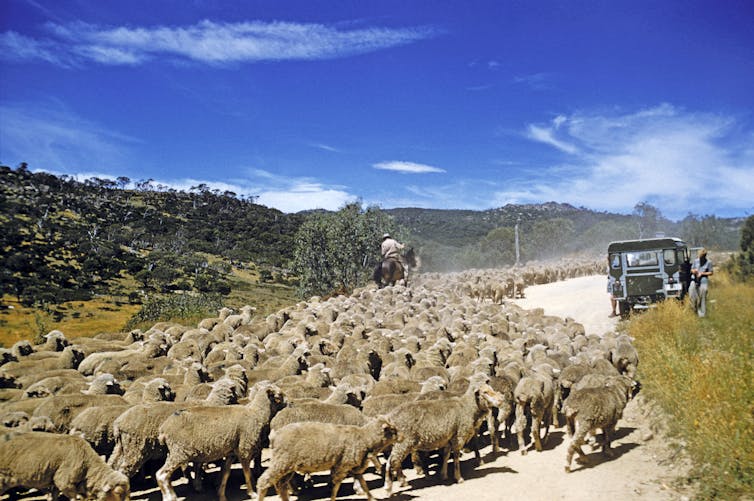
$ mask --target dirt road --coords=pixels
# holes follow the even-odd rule
[[[613,501],[641,499],[652,500],[672,500],[685,499],[682,494],[670,486],[674,478],[686,476],[687,465],[676,455],[662,436],[651,429],[646,414],[649,410],[641,397],[629,403],[617,429],[617,437],[613,444],[615,457],[608,459],[586,447],[588,462],[583,465],[574,464],[575,470],[570,473],[563,472],[568,441],[564,427],[551,430],[543,452],[531,451],[523,457],[518,450],[506,450],[495,456],[488,445],[482,452],[485,464],[475,468],[473,454],[467,453],[462,456],[463,483],[442,482],[433,472],[430,477],[417,477],[412,470],[406,470],[410,486],[397,491],[392,498],[397,501],[420,500],[471,500],[475,501],[538,500],[594,501],[607,499]],[[526,299],[516,300],[523,308],[543,307],[546,314],[572,318],[584,324],[587,332],[600,334],[615,327],[617,320],[608,316],[610,312],[609,300],[606,293],[604,276],[595,276],[530,287]],[[327,476],[314,477],[321,486],[308,492],[305,499],[329,499],[329,489],[325,484]],[[245,499],[238,487],[243,477],[235,469],[227,498],[234,500]],[[374,496],[379,499],[385,498],[382,480],[369,473],[366,478]],[[186,499],[213,499],[209,492],[201,496],[195,494],[185,485],[180,485],[177,490]],[[365,499],[354,494],[350,479],[341,488],[339,499]],[[132,499],[160,500],[159,492],[152,491],[135,494]],[[269,496],[273,501],[281,498]]]

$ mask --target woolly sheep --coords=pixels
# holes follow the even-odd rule
[[[358,482],[369,500],[373,499],[363,475],[371,457],[396,442],[399,437],[397,428],[384,418],[377,418],[360,427],[317,422],[293,423],[271,434],[272,457],[268,468],[258,480],[258,500],[263,501],[270,486],[274,485],[282,499],[287,499],[287,490],[286,479],[294,473],[312,473],[329,469],[332,483],[331,501],[335,500],[341,484],[346,477],[353,475]]]
[[[518,445],[522,455],[527,453],[524,438],[524,430],[526,426],[527,408],[532,420],[531,434],[537,451],[542,451],[542,442],[547,438],[553,417],[554,395],[554,386],[552,378],[547,375],[536,373],[523,377],[516,386],[514,392],[514,399],[516,404],[515,427],[518,439]],[[545,431],[544,437],[540,437],[540,431],[543,426]]]
[[[251,476],[250,462],[260,451],[264,431],[274,415],[284,404],[283,396],[279,389],[272,384],[264,384],[257,391],[252,401],[247,406],[214,406],[187,408],[177,412],[167,418],[159,428],[159,440],[169,450],[165,464],[156,472],[156,478],[164,500],[178,500],[170,482],[170,477],[175,470],[191,461],[200,463],[225,459],[217,492],[220,501],[226,501],[225,491],[230,472],[232,458],[236,457],[241,463],[249,496],[253,496],[253,484]]]
[[[115,445],[115,439],[113,431],[113,423],[118,417],[131,407],[130,405],[118,405],[116,406],[92,407],[85,409],[81,412],[71,421],[69,434],[80,436],[86,440],[98,454],[110,457]]]
[[[393,445],[388,461],[388,469],[386,475],[386,488],[389,496],[392,492],[393,474],[401,481],[401,486],[408,485],[402,471],[401,464],[406,456],[413,451],[422,451],[443,449],[441,475],[442,479],[447,479],[447,461],[453,452],[455,477],[456,482],[463,482],[459,461],[461,448],[474,436],[482,420],[491,407],[502,406],[502,397],[487,384],[471,385],[463,396],[440,400],[413,401],[404,403],[386,416],[389,421],[395,425],[401,437],[400,441]]]
[[[144,463],[150,459],[164,459],[166,452],[165,448],[159,442],[158,438],[160,426],[168,416],[177,411],[195,405],[228,405],[229,397],[234,395],[226,391],[218,391],[210,394],[205,402],[197,403],[175,402],[153,402],[133,406],[120,415],[113,423],[113,432],[115,439],[115,447],[108,461],[111,466],[130,477],[137,473]]]
[[[322,402],[306,401],[281,410],[272,420],[270,424],[270,429],[273,430],[279,429],[288,424],[295,422],[326,422],[336,424],[348,424],[360,426],[366,422],[366,418],[359,409],[347,404],[335,404]]]
[[[55,425],[56,432],[63,433],[67,433],[70,429],[70,423],[76,416],[88,407],[93,407],[115,405],[128,405],[128,402],[122,397],[118,395],[94,395],[81,394],[77,395],[58,395],[50,397],[34,409],[32,416],[46,416],[50,418]]]
[[[595,433],[597,428],[601,428],[603,432],[602,443],[602,452],[606,455],[611,455],[610,445],[614,429],[624,410],[632,385],[632,380],[624,376],[610,378],[605,385],[597,387],[588,387],[574,390],[565,401],[563,405],[563,410],[566,417],[567,431],[571,441],[568,447],[566,459],[565,472],[571,472],[570,466],[574,453],[578,453],[581,458],[586,457],[581,448],[588,433]]]
[[[52,499],[57,499],[60,492],[70,499],[75,499],[80,496],[101,501],[120,501],[129,499],[130,488],[128,479],[122,474],[111,469],[92,449],[81,437],[38,432],[4,434],[0,440],[0,494],[14,487],[24,487],[51,491]]]

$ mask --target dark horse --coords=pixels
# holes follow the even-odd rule
[[[396,259],[390,258],[384,260],[375,268],[373,278],[380,288],[384,285],[395,285],[396,282],[407,277],[410,269],[417,266],[417,260],[412,246],[401,256],[408,269],[404,270],[402,263]]]

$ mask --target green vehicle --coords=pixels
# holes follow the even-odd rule
[[[651,239],[616,241],[609,244],[608,249],[609,272],[608,277],[608,290],[617,301],[620,315],[625,318],[633,310],[646,309],[659,301],[672,297],[682,299],[687,290],[690,279],[689,249],[686,243],[677,238],[651,238]]]

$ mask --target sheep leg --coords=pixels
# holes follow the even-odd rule
[[[241,460],[242,469],[244,476],[246,484],[246,490],[250,498],[254,498],[254,489],[252,479],[250,463],[250,459]]]
[[[535,449],[540,452],[542,451],[542,446],[540,436],[540,430],[542,422],[542,417],[538,415],[534,416],[533,415],[532,434],[535,445]]]
[[[425,466],[424,456],[420,452],[416,451],[411,451],[411,458],[416,474],[421,476],[426,475],[426,471],[429,470]]]
[[[333,485],[331,493],[331,501],[335,501],[340,487],[343,481],[348,475],[348,470],[333,469],[331,472],[332,481]],[[367,491],[368,494],[368,488]]]
[[[571,471],[570,467],[574,453],[578,453],[580,458],[585,458],[586,456],[582,450],[581,446],[584,442],[585,437],[587,432],[580,427],[579,426],[572,439],[571,443],[568,448],[567,453],[565,471],[567,473]]]
[[[203,479],[204,471],[200,462],[193,462],[192,465],[193,476],[192,481],[192,486],[196,492],[203,492]]]
[[[606,426],[603,430],[603,445],[602,449],[603,455],[609,457],[613,457],[614,454],[611,448],[611,442],[613,430],[613,426]]]
[[[516,414],[514,426],[515,426],[516,430],[518,445],[522,455],[526,455],[527,452],[525,444],[524,433],[526,425],[525,404],[526,403],[518,402],[516,406]]]
[[[450,456],[451,450],[451,446],[449,442],[442,450],[442,458],[440,474],[442,479],[446,481],[447,477],[448,461]]]
[[[403,442],[399,442],[393,447],[388,460],[388,466],[385,477],[385,485],[388,495],[392,494],[393,474],[395,474],[397,479],[400,480],[401,487],[405,487],[407,485],[407,481],[402,469],[402,462],[408,454],[408,450]]]
[[[217,494],[220,501],[227,501],[225,493],[227,484],[231,471],[232,460],[232,456],[227,456],[224,461],[221,470],[221,479],[220,484],[217,489]]]
[[[487,425],[490,435],[491,444],[492,444],[493,453],[497,453],[500,449],[498,431],[500,423],[499,420],[499,410],[495,408],[488,414],[487,419]]]
[[[461,475],[460,452],[460,444],[451,442],[452,446],[453,457],[454,465],[454,473],[456,482],[459,483],[465,482]]]
[[[172,486],[171,481],[172,475],[177,468],[181,466],[180,464],[173,460],[169,453],[165,463],[156,473],[155,477],[163,497],[163,501],[177,501],[177,496]]]

